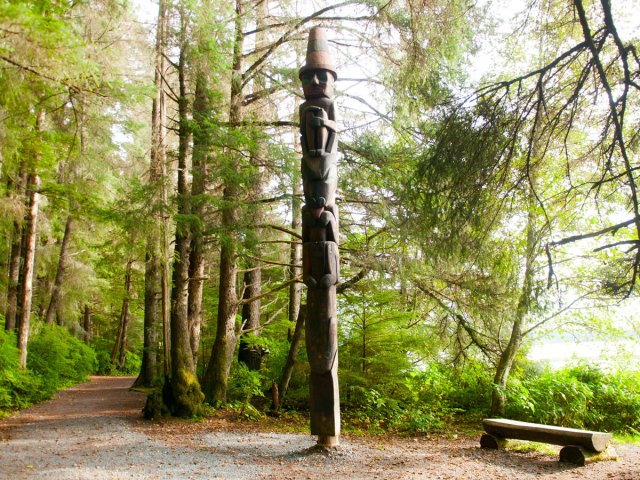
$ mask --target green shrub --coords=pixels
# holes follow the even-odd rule
[[[455,388],[452,389],[447,396],[447,400],[450,407],[461,410],[468,414],[483,415],[489,410],[490,406],[492,386],[493,381],[491,373],[484,363],[474,361],[470,361],[465,364],[463,368],[456,369],[446,368],[446,372]]]
[[[228,395],[231,400],[237,400],[241,402],[248,403],[255,397],[263,397],[262,376],[259,371],[251,370],[243,363],[234,361],[228,387]]]
[[[366,427],[369,431],[378,432],[389,430],[414,434],[427,433],[442,430],[450,419],[463,410],[459,405],[463,401],[473,405],[473,398],[478,392],[471,385],[474,372],[469,373],[462,383],[467,382],[467,387],[460,390],[461,378],[457,372],[437,363],[432,363],[423,370],[406,372],[402,377],[402,384],[381,384],[369,388],[356,385],[350,386],[348,394],[349,402],[347,416],[361,426]]]
[[[12,332],[7,332],[3,329],[0,329],[0,412],[18,408],[23,408],[34,402],[46,398],[46,396],[42,391],[40,378],[25,370],[18,369],[19,361],[19,351],[16,345],[16,335]]]
[[[41,377],[44,390],[50,394],[62,388],[84,380],[96,370],[96,356],[93,350],[69,333],[66,328],[54,325],[42,327],[39,332],[30,339],[27,360],[27,367],[35,374]]]
[[[569,366],[559,370],[546,369],[541,372],[531,372],[522,379],[512,378],[509,384],[508,393],[509,394],[507,417],[540,423],[623,433],[640,429],[640,372],[615,370],[607,371],[588,365],[580,366]]]
[[[229,400],[228,405],[235,410],[238,416],[248,419],[256,419],[261,417],[262,415],[251,403],[253,399],[260,397],[264,397],[263,389],[263,377],[259,371],[251,370],[243,363],[234,361],[228,387],[228,396]]]
[[[129,351],[126,353],[124,369],[118,370],[119,374],[132,375],[137,375],[140,371],[142,363],[142,358],[137,354],[133,352]]]

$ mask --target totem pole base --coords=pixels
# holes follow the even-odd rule
[[[336,448],[340,445],[338,436],[318,436],[317,444],[316,445],[317,447],[328,448]]]

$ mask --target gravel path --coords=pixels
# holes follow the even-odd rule
[[[134,379],[123,377],[93,377],[92,381],[60,393],[54,400],[29,408],[0,425],[0,479],[42,478],[59,480],[92,479],[240,479],[256,478],[259,468],[254,465],[241,465],[229,463],[224,454],[215,455],[201,450],[186,450],[152,438],[133,429],[131,421],[139,416],[145,396],[128,390]]]
[[[313,450],[314,438],[308,435],[256,431],[251,425],[240,425],[214,418],[201,422],[171,421],[155,423],[138,420],[144,400],[143,395],[127,390],[134,379],[118,377],[93,377],[92,381],[61,393],[53,400],[28,409],[0,423],[0,479],[19,479],[42,478],[61,480],[72,479],[241,479],[259,480],[274,479],[349,479],[448,479],[497,480],[501,479],[596,480],[640,480],[640,446],[616,445],[621,460],[578,467],[560,464],[556,456],[537,452],[489,451],[478,449],[478,439],[469,437],[412,439],[344,436],[341,448],[330,454]]]

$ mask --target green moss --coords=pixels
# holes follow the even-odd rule
[[[143,409],[143,415],[145,419],[152,420],[164,417],[170,415],[170,411],[168,407],[164,402],[163,395],[161,390],[156,389],[149,394],[146,401],[145,405]]]
[[[204,399],[204,395],[201,390],[197,377],[183,369],[179,369],[174,374],[170,382],[170,389],[165,388],[165,403],[168,405],[173,416],[184,418],[188,418],[201,415],[202,407]]]

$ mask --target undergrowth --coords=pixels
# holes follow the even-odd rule
[[[94,372],[96,360],[94,351],[69,333],[67,329],[56,325],[48,326],[36,324],[30,337],[26,370],[19,369],[19,354],[15,333],[0,330],[0,416],[4,416],[13,411],[50,398],[57,391],[85,380],[87,376]]]

